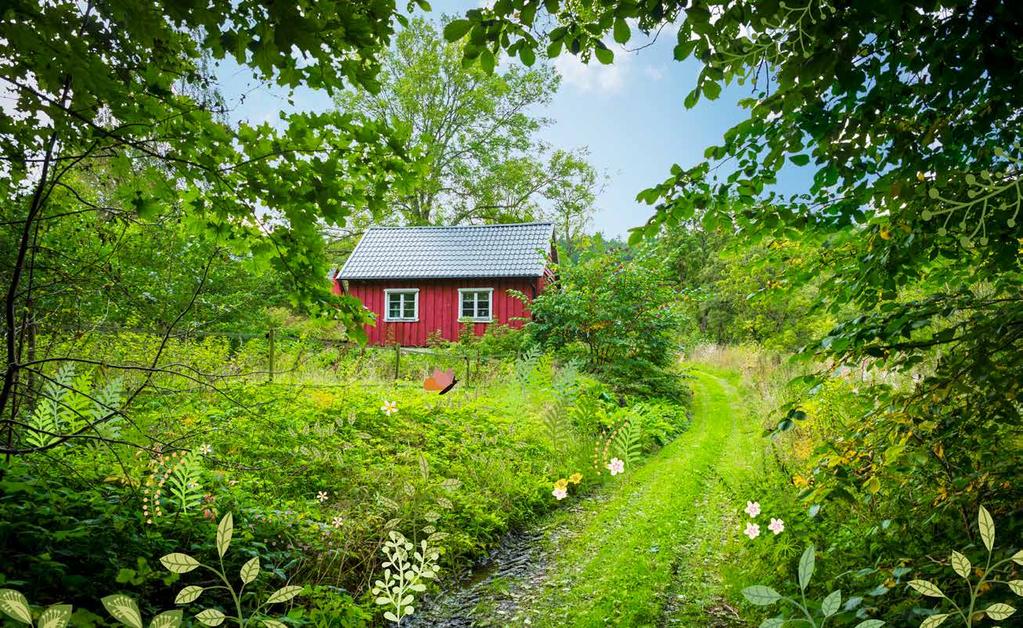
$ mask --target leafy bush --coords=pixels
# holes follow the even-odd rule
[[[583,359],[586,368],[623,395],[660,396],[681,399],[687,393],[671,368],[677,357],[677,334],[682,320],[677,308],[677,295],[670,287],[655,259],[647,257],[629,260],[620,253],[591,257],[559,267],[559,282],[533,300],[531,307],[533,320],[525,327],[536,344],[570,358],[575,354]]]

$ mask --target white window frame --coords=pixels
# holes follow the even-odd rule
[[[397,289],[384,289],[384,322],[419,322],[419,288],[399,288]],[[390,314],[390,295],[395,294],[413,295],[414,310],[414,314],[413,318],[398,317],[393,319]],[[404,299],[401,299],[402,307],[399,309],[404,313]]]
[[[457,306],[457,316],[459,321],[482,323],[489,323],[493,322],[494,309],[493,288],[482,287],[478,288],[462,288],[458,289],[459,295]],[[485,317],[467,317],[462,315],[463,297],[463,293],[478,293],[485,292],[489,294],[489,309],[488,307],[489,316]],[[478,303],[474,298],[474,313],[478,308]]]

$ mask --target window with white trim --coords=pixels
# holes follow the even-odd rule
[[[418,289],[385,289],[385,322],[414,322],[418,321]]]
[[[459,289],[460,296],[459,313],[460,320],[468,320],[478,322],[492,322],[493,288],[471,288],[469,289]]]

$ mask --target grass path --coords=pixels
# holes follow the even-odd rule
[[[720,605],[720,563],[725,540],[736,533],[737,498],[729,494],[730,487],[755,465],[763,449],[757,425],[749,417],[738,388],[738,376],[704,367],[693,367],[694,409],[689,430],[603,496],[563,514],[550,529],[559,531],[550,538],[549,557],[540,584],[516,599],[515,608],[492,619],[503,625],[558,626],[699,626],[731,624],[727,607]]]

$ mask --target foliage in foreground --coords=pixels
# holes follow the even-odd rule
[[[577,491],[589,490],[608,475],[588,470],[593,440],[625,421],[638,425],[631,447],[635,458],[667,441],[685,427],[685,410],[653,401],[621,407],[605,385],[535,352],[516,362],[492,361],[445,396],[424,392],[419,381],[350,380],[351,360],[364,359],[356,353],[340,354],[327,347],[325,358],[310,356],[308,368],[283,383],[266,384],[252,378],[228,379],[210,391],[172,390],[139,398],[132,414],[113,423],[122,442],[89,445],[87,440],[61,444],[46,458],[25,455],[4,466],[0,486],[1,585],[22,590],[34,600],[63,600],[74,605],[75,623],[104,625],[93,605],[115,581],[136,600],[145,617],[167,607],[166,586],[174,581],[149,562],[151,558],[186,546],[192,554],[212,553],[217,547],[205,530],[207,521],[231,511],[250,543],[245,559],[226,563],[229,572],[258,557],[264,571],[279,579],[286,571],[310,586],[301,606],[289,611],[290,620],[318,625],[365,625],[378,598],[388,598],[396,618],[408,612],[405,598],[427,582],[388,580],[385,571],[398,557],[396,544],[390,557],[380,553],[381,543],[430,543],[427,559],[441,543],[444,549],[423,573],[458,569],[493,546],[511,528],[524,525],[557,503],[549,491],[554,479],[578,473]],[[226,359],[218,343],[180,344],[175,354],[214,364]],[[333,371],[316,374],[312,366],[340,359],[341,380],[330,383]],[[408,373],[414,378],[433,356],[409,356]],[[160,451],[136,447],[148,442],[139,429],[166,444]],[[388,371],[390,352],[381,350],[382,368],[365,368],[364,374]],[[106,389],[101,371],[79,374],[94,378],[98,390]],[[300,343],[287,346],[300,353],[310,348]],[[296,356],[281,352],[277,358],[291,362]],[[243,345],[237,358],[251,359]],[[373,587],[393,594],[371,595]],[[414,551],[406,559],[419,566]],[[40,407],[53,405],[43,396]]]
[[[940,612],[942,607],[929,612],[920,624],[920,628],[936,628],[950,618],[958,618],[966,628],[974,626],[986,617],[996,622],[1004,620],[1015,614],[1016,608],[1002,601],[990,602],[982,609],[978,604],[979,598],[996,583],[1007,586],[1010,592],[1023,598],[1023,580],[1016,579],[1008,581],[998,579],[1012,573],[1011,564],[1023,565],[1023,549],[1013,555],[993,561],[995,525],[990,513],[981,505],[977,519],[977,530],[987,552],[983,566],[976,569],[964,553],[953,550],[950,557],[950,564],[956,575],[967,582],[967,594],[959,603],[944,593],[940,587],[930,581],[917,579],[907,582],[910,588],[926,597],[942,600],[952,607],[951,612]],[[823,627],[830,618],[840,621],[841,613],[853,610],[858,604],[848,604],[842,609],[842,591],[835,589],[818,604],[807,604],[806,592],[815,569],[816,550],[812,544],[805,549],[799,560],[798,567],[799,598],[784,596],[771,587],[757,584],[743,589],[742,594],[751,603],[758,606],[772,606],[781,602],[793,608],[794,614],[785,613],[765,620],[760,624],[761,628],[780,628],[787,624],[808,624],[816,628]],[[878,628],[886,623],[880,619],[865,619],[856,624],[856,628]]]
[[[196,613],[195,620],[206,626],[218,626],[229,620],[241,627],[256,621],[266,628],[282,628],[285,624],[265,613],[272,605],[287,603],[302,592],[303,586],[288,585],[277,588],[267,595],[264,602],[253,608],[245,608],[251,605],[252,592],[245,594],[246,587],[253,584],[261,574],[259,556],[254,557],[245,562],[238,572],[239,585],[235,585],[224,567],[224,559],[230,547],[234,532],[233,516],[229,511],[219,522],[216,533],[216,549],[220,566],[203,564],[188,554],[176,552],[160,557],[160,563],[171,574],[184,574],[201,569],[214,575],[218,583],[211,586],[189,585],[180,590],[173,600],[176,605],[191,605],[206,592],[212,591],[203,598],[203,603],[212,603],[207,599],[217,591],[226,591],[227,595],[215,606],[206,608]],[[26,596],[13,589],[0,589],[0,610],[17,622],[41,628],[63,628],[71,622],[73,607],[69,604],[58,604],[45,608],[35,618]],[[126,594],[111,594],[101,599],[102,605],[115,620],[130,628],[143,628],[143,616],[136,601]],[[149,628],[177,628],[184,618],[183,609],[158,613],[149,624]],[[227,615],[221,608],[229,609]]]

